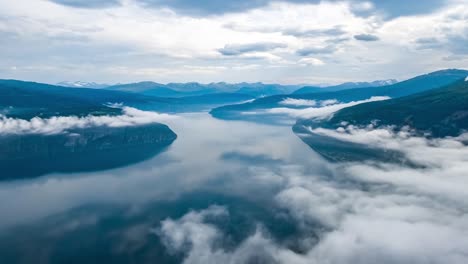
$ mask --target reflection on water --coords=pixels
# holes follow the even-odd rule
[[[150,158],[162,151],[176,139],[176,135],[167,126],[160,124],[150,124],[137,126],[115,127],[100,126],[89,128],[80,128],[70,129],[65,133],[54,134],[0,135],[0,172],[1,170],[0,180],[9,179],[31,178],[54,172],[64,172],[69,173],[76,172],[95,171],[121,167]]]
[[[375,161],[330,164],[315,153],[286,126],[213,119],[206,113],[186,115],[167,123],[178,136],[165,152],[149,160],[120,169],[78,174],[51,174],[39,178],[0,182],[0,263],[259,263],[358,263],[373,264],[383,260],[387,263],[468,263],[468,200],[466,174],[468,148],[453,138],[431,143],[417,137],[399,141],[391,137],[379,142],[400,146],[407,156],[426,163],[425,168]]]
[[[201,210],[213,205],[225,206],[231,215],[227,221],[212,220],[230,236],[222,241],[223,248],[233,248],[253,232],[261,224],[278,242],[300,253],[303,246],[297,243],[297,238],[304,236],[315,238],[314,230],[300,231],[289,215],[274,207],[273,196],[285,183],[281,174],[288,173],[331,175],[330,170],[324,162],[294,135],[289,127],[265,125],[245,122],[216,120],[205,114],[190,114],[169,122],[169,127],[178,135],[178,139],[163,153],[150,160],[127,167],[113,170],[70,175],[64,174],[54,174],[31,180],[21,180],[0,183],[0,263],[129,263],[180,262],[184,255],[168,251],[157,236],[151,230],[158,227],[165,218],[177,219],[191,210]]]

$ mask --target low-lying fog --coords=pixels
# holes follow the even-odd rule
[[[462,137],[435,141],[414,138],[405,134],[395,135],[383,130],[353,130],[344,136],[343,131],[317,131],[336,137],[352,137],[357,143],[365,137],[374,144],[400,150],[411,159],[425,166],[414,168],[376,162],[331,164],[324,160],[299,139],[288,126],[276,126],[250,122],[217,120],[204,113],[182,115],[178,118],[168,118],[166,123],[179,136],[167,151],[149,160],[127,167],[108,171],[78,174],[54,174],[35,179],[0,183],[0,262],[65,262],[66,257],[88,262],[115,263],[133,261],[140,263],[178,262],[193,263],[337,263],[468,263],[468,162],[468,149],[460,143]],[[78,249],[74,256],[66,254]]]

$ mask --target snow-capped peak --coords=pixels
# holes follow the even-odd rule
[[[391,85],[397,83],[398,81],[394,79],[389,79],[387,80],[380,80],[374,81],[370,84],[372,84],[376,86],[382,86]]]
[[[62,82],[57,83],[57,85],[61,86],[77,88],[104,88],[110,86],[106,84],[101,84],[93,82],[75,81],[64,81]]]

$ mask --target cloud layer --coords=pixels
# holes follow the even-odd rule
[[[111,127],[119,127],[143,125],[147,124],[163,122],[174,119],[176,117],[168,114],[161,114],[153,112],[143,111],[129,107],[123,107],[123,114],[116,116],[88,116],[84,117],[68,116],[58,116],[45,119],[39,117],[35,117],[29,120],[10,118],[0,115],[0,135],[13,135],[36,134],[58,134],[66,131],[70,129],[84,128],[104,126]]]
[[[401,1],[268,1],[230,1],[222,4],[218,1],[183,1],[148,0],[38,1],[18,0],[14,2],[3,1],[0,5],[0,34],[2,41],[0,72],[4,78],[23,79],[54,83],[66,80],[77,80],[109,83],[151,80],[160,82],[215,81],[242,82],[318,83],[336,83],[390,78],[403,79],[442,68],[462,68],[466,66],[468,55],[466,45],[467,21],[466,0],[448,1],[429,1],[408,4]]]
[[[344,108],[364,103],[385,100],[391,99],[389,97],[383,96],[376,96],[365,100],[356,101],[352,101],[347,103],[341,103],[335,100],[325,100],[320,102],[318,107],[311,107],[299,109],[293,108],[282,107],[278,108],[274,108],[268,109],[261,113],[255,112],[257,114],[284,114],[289,116],[292,118],[297,118],[304,119],[313,118],[322,119],[330,117],[335,112]],[[317,104],[315,101],[307,100],[298,100],[289,98],[284,100],[279,104],[289,105],[300,106],[305,106],[309,105],[313,106]],[[244,114],[252,114],[254,113],[248,112]]]
[[[363,127],[359,128],[343,125],[342,129],[321,131],[326,135],[336,135],[354,142],[361,142],[400,150],[412,160],[426,166],[414,167],[377,162],[331,164],[323,160],[292,134],[289,127],[273,126],[244,122],[231,122],[212,119],[206,114],[189,114],[171,122],[171,127],[178,131],[180,141],[159,157],[146,163],[117,170],[81,175],[53,175],[39,179],[0,185],[1,229],[24,230],[20,241],[36,242],[29,228],[15,229],[18,224],[22,227],[36,224],[57,215],[68,215],[71,224],[78,222],[74,208],[88,216],[88,205],[104,204],[104,209],[117,204],[115,227],[109,229],[111,239],[100,241],[121,242],[114,233],[130,231],[135,225],[143,229],[140,236],[132,236],[133,240],[153,241],[159,238],[170,254],[185,258],[185,263],[244,263],[248,262],[334,264],[357,263],[371,264],[382,261],[387,264],[412,263],[466,263],[468,254],[466,246],[468,238],[467,149],[462,143],[468,140],[468,134],[455,138],[432,140],[412,136],[410,129],[396,133],[390,128]],[[262,204],[275,217],[290,219],[298,229],[299,236],[284,240],[276,238],[274,228],[264,222],[270,220],[242,210],[254,222],[253,227],[238,243],[227,246],[224,242],[232,239],[232,229],[242,225],[236,210],[222,199],[196,199],[193,209],[181,212],[179,196],[208,191]],[[109,223],[108,211],[93,208],[98,223]],[[150,245],[133,242],[128,245],[128,252]],[[172,217],[155,222],[154,216],[167,214]],[[161,201],[166,209],[167,202],[176,204],[165,211],[159,205]],[[41,243],[46,243],[41,234],[46,231],[41,228],[39,234]],[[78,228],[72,236],[83,235]],[[63,241],[61,236],[52,242]],[[96,252],[93,244],[89,252]],[[36,245],[40,251],[45,245]],[[149,247],[150,257],[154,251]],[[129,206],[128,211],[120,209]]]
[[[383,163],[355,163],[335,164],[333,176],[307,174],[302,167],[289,165],[275,175],[283,180],[274,179],[275,184],[281,183],[280,189],[274,197],[277,206],[286,210],[293,216],[306,233],[315,226],[320,238],[318,242],[312,242],[304,238],[299,238],[305,249],[303,253],[298,253],[272,239],[267,230],[260,227],[233,250],[228,251],[219,247],[217,242],[228,237],[225,231],[207,221],[207,215],[229,217],[228,208],[215,207],[197,212],[191,212],[177,220],[169,219],[162,222],[158,234],[173,251],[187,253],[184,263],[243,263],[253,259],[274,263],[373,263],[384,260],[384,263],[463,263],[467,261],[468,225],[468,202],[466,173],[468,161],[468,148],[461,143],[467,140],[468,133],[459,137],[433,140],[411,136],[409,132],[396,133],[389,129],[375,129],[370,126],[361,130],[348,126],[345,131],[320,130],[314,131],[342,139],[397,149],[403,152],[413,161],[425,164],[425,168],[413,168]]]

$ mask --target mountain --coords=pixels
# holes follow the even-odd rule
[[[307,144],[313,149],[327,159],[333,162],[375,160],[403,164],[410,166],[423,166],[419,164],[414,164],[400,151],[360,143],[355,143],[324,135],[311,132],[310,128],[316,128],[320,127],[334,130],[347,124],[359,127],[366,127],[372,123],[376,127],[386,126],[391,127],[397,132],[404,127],[409,127],[416,135],[435,138],[450,136],[457,136],[468,130],[468,77],[444,87],[390,100],[362,104],[343,109],[335,113],[331,119],[327,120],[310,119],[297,121],[292,130]]]
[[[178,136],[166,125],[154,123],[145,125],[110,128],[103,126],[70,129],[65,133],[46,135],[38,134],[16,135],[0,135],[0,172],[1,170],[0,181],[10,179],[31,178],[54,172],[79,172],[103,170],[125,166],[148,159],[165,150]]]
[[[304,94],[280,95],[271,96],[260,98],[248,103],[223,106],[216,108],[211,111],[212,115],[219,118],[239,118],[239,113],[241,112],[279,107],[284,107],[280,104],[286,99],[296,99],[320,101],[335,99],[340,102],[348,102],[368,99],[373,96],[388,96],[392,98],[396,98],[413,94],[441,87],[452,83],[464,78],[468,75],[468,71],[464,70],[451,69],[434,72],[419,76],[391,85],[378,87],[358,88],[344,90],[332,92],[324,92]],[[296,107],[301,109],[301,106]]]
[[[287,93],[294,89],[292,86],[286,86],[274,84],[267,84],[257,83],[259,84],[238,85],[240,88],[235,92],[242,93],[252,95],[256,97],[268,96]]]
[[[14,131],[10,133],[0,133],[0,180],[34,177],[53,172],[77,172],[109,169],[127,165],[150,158],[163,150],[176,139],[176,134],[167,126],[159,123],[137,124],[120,127],[113,127],[97,123],[90,127],[81,127],[77,124],[60,133],[53,134],[28,131],[21,133]],[[122,109],[105,106],[109,103],[123,103],[129,106],[139,106],[143,109],[160,108],[168,109],[174,105],[170,99],[150,97],[137,94],[97,89],[77,88],[72,89],[64,87],[38,83],[13,80],[0,80],[0,121],[7,126],[22,124],[35,117],[49,118],[57,116],[100,116],[104,115],[113,116],[122,114]],[[39,125],[43,124],[40,120],[36,119],[30,123]],[[78,122],[70,118],[61,122]],[[21,121],[8,119],[4,117],[22,119]],[[60,122],[56,119],[50,119],[52,123]]]
[[[111,85],[106,84],[102,84],[93,82],[75,81],[74,82],[68,81],[64,81],[56,84],[56,85],[60,86],[76,88],[92,88],[97,89],[109,87]]]
[[[0,80],[0,114],[6,114],[11,117],[15,117],[27,119],[37,116],[46,117],[61,115],[63,116],[74,115],[80,116],[89,115],[119,114],[122,110],[106,106],[110,103],[116,103],[138,108],[144,110],[151,110],[161,112],[185,112],[205,110],[224,104],[230,104],[242,102],[253,99],[253,97],[248,95],[235,93],[224,93],[190,96],[174,98],[168,98],[156,97],[143,94],[120,91],[114,91],[102,89],[75,88],[71,89],[60,86],[39,83],[14,80]]]
[[[389,79],[387,80],[380,80],[369,82],[348,82],[333,86],[320,87],[310,86],[306,86],[299,89],[293,92],[293,94],[302,94],[322,92],[340,91],[341,90],[360,88],[374,87],[378,87],[383,86],[392,85],[398,82],[397,80],[393,79]]]
[[[367,103],[343,109],[339,111],[329,120],[325,121],[326,126],[337,127],[343,122],[359,126],[365,126],[378,119],[378,125],[389,125],[394,126],[398,130],[404,126],[408,126],[421,134],[429,134],[434,137],[457,136],[464,130],[468,130],[468,81],[461,79],[458,81],[445,87],[391,100]],[[298,121],[298,124],[304,125],[316,123],[314,121],[309,120],[307,121]]]
[[[231,84],[223,82],[205,84],[201,84],[196,82],[182,83],[174,83],[162,84],[154,82],[139,82],[137,83],[123,84],[107,87],[106,89],[110,90],[125,91],[160,97],[175,97],[194,96],[218,93],[229,93],[244,94],[256,97],[290,93],[299,87],[295,85],[263,84],[264,83],[243,83]]]
[[[137,94],[99,89],[79,88],[70,89],[65,87],[39,83],[14,80],[0,80],[0,111],[7,112],[8,116],[28,119],[35,116],[46,117],[60,115],[64,116],[71,115],[81,116],[86,115],[120,114],[120,109],[105,106],[105,104],[112,103],[122,103],[129,106],[141,106],[160,103],[169,104],[170,102],[160,99]]]

